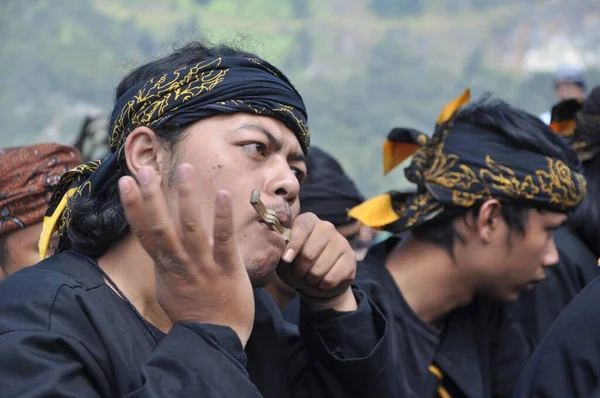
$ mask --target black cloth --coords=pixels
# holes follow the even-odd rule
[[[395,397],[395,370],[392,365],[385,320],[361,291],[354,290],[360,306],[356,312],[342,313],[331,310],[302,315],[300,330],[284,322],[275,304],[264,289],[255,289],[256,317],[253,332],[244,352],[238,338],[230,328],[190,322],[177,324],[166,335],[145,321],[104,282],[102,274],[93,261],[75,252],[68,251],[49,258],[35,266],[27,268],[0,282],[0,396],[13,397],[55,396],[66,397],[247,397],[371,397]]]
[[[358,266],[357,285],[366,292],[392,323],[393,339],[392,347],[395,357],[396,365],[401,372],[400,381],[409,387],[406,397],[423,398],[442,396],[438,391],[441,386],[452,398],[463,397],[481,398],[492,397],[509,397],[531,352],[531,348],[520,326],[514,320],[503,304],[487,297],[477,297],[467,306],[455,310],[449,313],[437,329],[423,322],[409,307],[385,265],[388,254],[400,241],[396,238],[391,238],[372,248],[363,261]],[[442,381],[428,368],[433,364],[441,374]]]
[[[514,397],[519,398],[543,397],[548,398],[584,398],[600,396],[600,312],[597,307],[600,302],[600,278],[596,278],[581,291],[564,310],[542,340],[524,370],[517,387]]]
[[[569,226],[564,226],[555,232],[554,237],[559,254],[559,261],[557,265],[546,270],[546,279],[537,285],[534,290],[522,292],[512,309],[516,318],[521,324],[530,338],[537,343],[542,339],[563,310],[582,289],[600,274],[600,269],[597,265],[597,258],[572,230]]]
[[[320,219],[330,222],[336,226],[341,226],[355,221],[347,217],[348,210],[362,203],[365,199],[355,184],[346,174],[337,160],[319,148],[313,146],[307,158],[307,176],[300,190],[299,197],[302,213],[311,212],[317,215]]]

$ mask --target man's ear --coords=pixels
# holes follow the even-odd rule
[[[133,175],[137,176],[140,168],[144,166],[149,166],[160,172],[161,165],[163,164],[164,150],[154,131],[147,126],[142,126],[133,130],[127,137],[124,147],[126,163],[128,168]]]
[[[478,213],[478,217],[476,223],[477,232],[480,238],[486,243],[490,243],[494,234],[498,231],[502,221],[502,204],[496,199],[491,199],[484,202],[480,208]]]

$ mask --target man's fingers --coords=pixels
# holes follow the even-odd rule
[[[306,241],[314,229],[316,224],[319,220],[314,214],[306,213],[297,217],[292,224],[291,233],[291,239],[284,250],[282,260],[287,263],[291,263],[301,251]]]
[[[313,287],[317,287],[337,262],[340,257],[345,253],[340,250],[325,250],[310,269],[304,275],[304,282],[309,286]]]
[[[158,252],[161,257],[173,258],[183,255],[184,251],[180,243],[173,220],[169,213],[166,200],[161,185],[160,177],[154,169],[145,165],[139,170],[138,180],[144,207],[144,216],[147,221],[146,223],[149,229],[149,233],[152,238],[151,244],[154,245],[154,251]],[[155,261],[160,259],[154,258]]]
[[[355,262],[355,257],[350,253],[346,252],[341,256],[325,276],[323,277],[318,286],[319,290],[335,292],[336,294],[340,294],[348,288],[355,278],[356,268],[347,266],[347,262]]]
[[[194,186],[192,177],[194,170],[192,165],[185,163],[178,166],[178,179],[177,183],[178,195],[178,201],[179,223],[184,248],[190,257],[199,259],[200,258],[211,259],[210,252],[211,245],[207,231],[202,222],[201,211],[201,206],[198,205],[198,195]]]
[[[292,272],[295,277],[300,279],[304,278],[318,265],[325,266],[320,260],[328,254],[323,252],[330,252],[332,248],[330,247],[331,243],[327,236],[328,235],[321,235],[317,229],[314,229],[305,241],[302,247],[301,247],[292,264]],[[334,263],[331,261],[330,265]],[[335,260],[335,258],[329,260]]]
[[[216,262],[222,267],[230,270],[240,266],[240,258],[237,246],[235,242],[233,220],[233,210],[230,195],[226,190],[219,190],[217,194],[215,209],[213,255]]]
[[[146,223],[146,219],[144,209],[144,205],[140,190],[134,178],[126,175],[119,180],[119,193],[121,202],[124,208],[127,221],[133,233],[147,252],[153,258],[156,254],[152,243],[153,239],[149,234],[149,229]]]

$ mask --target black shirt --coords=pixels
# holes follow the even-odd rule
[[[420,320],[407,304],[385,264],[388,255],[399,242],[398,238],[391,238],[372,248],[364,260],[358,267],[357,283],[383,311],[385,316],[393,322],[394,334],[393,348],[397,365],[401,371],[401,380],[411,390],[407,396],[423,398],[441,396],[446,393],[453,398],[462,397],[484,398],[489,397],[506,397],[510,396],[531,350],[520,326],[512,318],[503,304],[486,297],[477,297],[467,306],[454,310],[447,315],[438,330]]]
[[[331,310],[301,315],[300,330],[284,322],[275,304],[263,289],[255,289],[256,316],[253,332],[244,351],[236,334],[228,327],[190,322],[175,324],[168,334],[164,334],[143,319],[105,283],[99,268],[93,260],[74,252],[66,252],[51,257],[35,266],[27,268],[0,282],[0,396],[15,397],[58,396],[63,397],[244,397],[357,397],[396,397],[396,374],[390,354],[385,319],[359,290],[353,291],[360,305],[356,312],[342,313]]]
[[[600,297],[600,278],[596,278],[576,296],[560,315],[539,344],[523,372],[514,397],[519,398],[541,397],[550,398],[577,398],[600,397],[600,313],[599,309]]]
[[[600,275],[600,269],[597,265],[597,258],[579,237],[572,230],[568,225],[557,230],[554,237],[559,254],[559,263],[555,266],[547,269],[545,280],[537,285],[533,291],[524,291],[513,307],[514,315],[528,334],[536,343],[540,341],[550,328],[561,312],[580,291],[597,276]]]

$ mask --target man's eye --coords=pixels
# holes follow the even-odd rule
[[[305,173],[299,169],[295,168],[291,168],[291,169],[300,183],[301,183],[304,181],[305,177]]]
[[[256,154],[262,156],[266,156],[267,150],[266,146],[264,144],[256,142],[251,142],[253,143],[248,143],[243,146],[245,150],[253,154]]]

